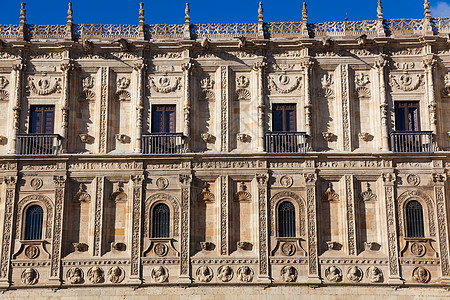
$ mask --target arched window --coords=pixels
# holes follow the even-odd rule
[[[282,237],[295,237],[296,233],[295,232],[295,210],[294,206],[291,202],[285,201],[280,204],[278,208],[278,226],[279,236]]]
[[[25,240],[38,240],[42,238],[43,215],[43,210],[41,206],[37,205],[32,205],[34,206],[29,207],[26,213],[26,217]]]
[[[153,211],[152,236],[154,238],[162,238],[169,237],[170,227],[170,212],[169,207],[165,204],[158,204],[154,207]]]
[[[424,230],[423,211],[422,206],[419,202],[414,200],[407,203],[406,208],[406,215],[407,233],[407,237],[424,237]]]

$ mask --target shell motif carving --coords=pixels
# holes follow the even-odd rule
[[[0,101],[9,101],[9,94],[8,92],[4,90],[0,90]]]
[[[323,195],[322,199],[324,200],[331,201],[339,201],[339,195],[335,192],[333,188],[333,184],[330,182],[329,184],[328,182],[328,187],[324,194]]]

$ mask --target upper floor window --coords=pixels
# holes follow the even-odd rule
[[[296,131],[296,104],[273,104],[273,131],[293,132]]]
[[[40,240],[42,237],[43,215],[43,210],[41,206],[37,205],[32,205],[34,206],[29,207],[26,212],[26,217],[25,240]]]
[[[169,207],[165,204],[160,203],[156,205],[153,210],[152,227],[152,237],[155,238],[165,238],[169,237],[170,230],[170,212]]]
[[[289,201],[285,201],[280,204],[278,208],[278,224],[279,236],[282,237],[295,237],[295,209],[294,205],[290,202]]]
[[[31,105],[30,108],[30,124],[29,133],[44,134],[52,134],[54,131],[54,114],[55,110],[53,105]]]
[[[400,101],[395,103],[395,117],[396,131],[420,131],[419,114],[419,101]]]
[[[154,105],[152,108],[152,133],[174,133],[176,128],[176,117],[175,119],[176,111],[176,105]]]
[[[424,237],[424,227],[423,212],[422,205],[418,201],[414,200],[406,203],[406,211],[407,237]]]

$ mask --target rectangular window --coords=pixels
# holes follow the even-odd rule
[[[401,101],[395,102],[395,117],[396,131],[420,131],[419,114],[419,101]]]
[[[176,120],[175,116],[176,112],[176,105],[154,105],[152,108],[152,133],[174,133],[176,128]]]
[[[278,132],[296,132],[296,104],[273,104],[273,131]]]
[[[54,112],[55,110],[53,105],[43,105],[38,106],[32,105],[30,108],[30,124],[29,133],[40,134],[52,134],[54,131]]]

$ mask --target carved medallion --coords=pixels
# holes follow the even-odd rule
[[[157,79],[153,77],[150,76],[148,79],[148,86],[149,90],[152,89],[159,93],[169,93],[174,92],[181,89],[181,77],[175,77],[173,82],[169,76],[164,76],[160,77]]]
[[[31,268],[27,268],[22,272],[21,277],[22,282],[27,285],[33,285],[37,283],[38,282],[39,274],[36,270]]]
[[[154,251],[157,255],[162,257],[166,255],[168,251],[168,249],[167,245],[161,243],[157,243],[154,247]]]
[[[382,282],[383,280],[383,274],[381,270],[378,267],[374,266],[369,266],[366,271],[366,275],[367,279],[371,282]]]
[[[166,282],[169,276],[169,272],[168,269],[163,266],[159,266],[152,269],[151,276],[154,281],[160,283]]]
[[[334,282],[340,282],[342,279],[342,272],[339,268],[334,266],[329,266],[325,271],[325,276],[329,281]]]
[[[209,282],[212,280],[213,276],[213,272],[211,268],[207,266],[202,266],[198,268],[196,272],[196,277],[199,282]]]
[[[41,178],[37,177],[36,177],[32,179],[31,178],[30,184],[31,188],[35,190],[39,190],[43,185],[43,180]]]
[[[424,244],[422,243],[412,243],[411,247],[410,248],[411,253],[415,256],[420,257],[424,256],[426,252],[426,248]]]
[[[163,177],[159,177],[156,181],[156,185],[158,189],[162,190],[166,189],[169,185],[169,182],[167,178]]]
[[[298,274],[297,269],[291,266],[284,266],[281,270],[281,276],[285,282],[295,282],[297,279]]]
[[[95,266],[90,268],[87,273],[87,277],[90,283],[100,283],[104,282],[104,270],[99,267]]]
[[[347,279],[351,281],[356,283],[361,281],[363,277],[363,272],[359,267],[355,266],[353,266],[347,270]]]
[[[107,275],[108,279],[111,283],[119,283],[123,281],[125,275],[125,271],[120,267],[116,266],[109,268]]]
[[[26,257],[31,258],[29,259],[34,259],[38,257],[40,252],[38,246],[34,245],[30,245],[25,249],[25,253]]]
[[[415,186],[418,186],[420,183],[420,177],[418,175],[414,174],[410,174],[407,176],[407,180],[408,184]]]
[[[421,283],[425,283],[429,282],[431,276],[429,271],[426,269],[422,267],[416,267],[413,271],[412,273],[412,277],[414,281]]]
[[[295,244],[286,242],[285,244],[284,242],[281,248],[281,252],[286,256],[291,256],[295,254],[296,250]]]
[[[253,280],[254,272],[252,268],[248,266],[242,266],[237,269],[237,272],[239,281],[244,282],[250,282]]]
[[[74,284],[79,284],[83,282],[83,278],[84,276],[83,272],[80,268],[74,267],[68,270],[66,274],[66,277],[69,283]]]
[[[234,274],[234,273],[233,269],[229,266],[221,266],[218,268],[218,272],[217,277],[223,282],[228,282],[233,278]]]
[[[54,93],[60,93],[61,91],[61,78],[45,78],[37,79],[29,77],[28,80],[26,87],[27,91],[30,92],[32,91],[34,94],[41,95],[48,95]]]
[[[286,188],[288,188],[292,186],[293,184],[293,180],[291,176],[285,175],[281,177],[279,181],[280,181],[280,185]]]

